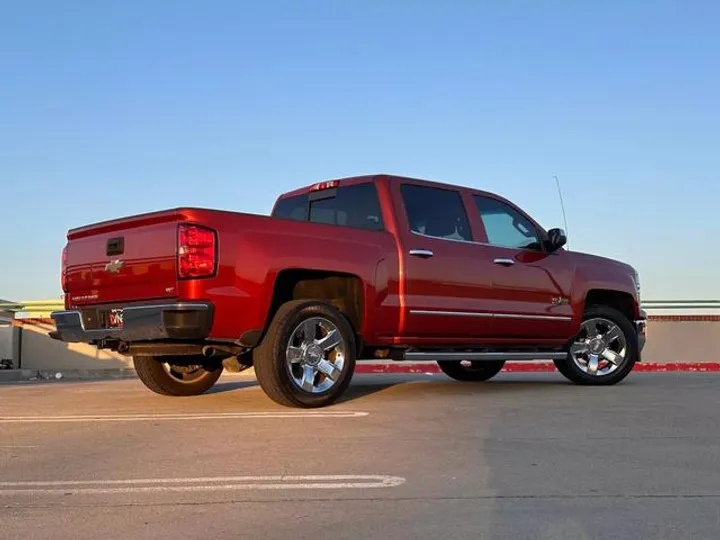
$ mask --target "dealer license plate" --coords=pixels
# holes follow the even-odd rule
[[[123,308],[117,309],[111,309],[108,313],[108,328],[122,328],[124,323],[123,316]]]

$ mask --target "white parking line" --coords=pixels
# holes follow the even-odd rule
[[[219,477],[106,480],[35,481],[21,482],[0,482],[0,495],[35,494],[112,494],[135,493],[177,492],[261,490],[319,490],[342,489],[366,489],[389,488],[400,486],[406,482],[405,478],[385,475],[307,475],[305,476],[241,476]]]
[[[0,418],[0,424],[29,423],[56,423],[79,422],[125,422],[158,421],[203,420],[248,419],[285,419],[308,418],[358,418],[368,416],[369,412],[349,411],[280,411],[274,412],[201,413],[189,414],[172,413],[166,414],[137,414],[93,415],[38,416],[21,416]]]

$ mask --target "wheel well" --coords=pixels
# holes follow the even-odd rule
[[[276,280],[268,321],[268,325],[280,306],[288,301],[309,299],[325,301],[338,309],[347,317],[356,333],[361,329],[363,317],[363,294],[362,281],[355,275],[332,272],[298,269],[281,271]]]
[[[593,306],[607,306],[615,308],[626,316],[628,320],[633,321],[635,317],[635,302],[633,298],[630,294],[618,291],[597,289],[588,292],[585,303],[586,308]]]

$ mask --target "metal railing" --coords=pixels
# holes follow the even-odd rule
[[[0,311],[10,312],[27,317],[49,317],[50,312],[64,310],[64,301],[61,299],[54,299],[50,300],[24,301],[13,303],[0,303]],[[646,300],[642,302],[642,308],[647,311],[662,310],[720,310],[720,300]]]
[[[665,310],[677,310],[700,309],[704,310],[709,309],[720,309],[720,300],[648,300],[641,303],[643,309],[648,310],[662,309]]]
[[[24,301],[13,303],[0,303],[0,311],[19,313],[47,313],[64,309],[64,300],[60,299],[53,299],[55,300]]]

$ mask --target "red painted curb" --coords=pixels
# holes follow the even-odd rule
[[[365,374],[436,374],[441,372],[438,366],[433,363],[411,363],[399,362],[391,364],[376,364],[359,362],[356,366],[356,373]],[[720,363],[670,363],[666,364],[652,363],[637,363],[633,371],[646,372],[720,372]],[[503,371],[508,372],[552,372],[556,371],[553,363],[520,363],[516,362],[505,364]]]
[[[638,363],[634,368],[635,371],[653,372],[720,372],[720,363],[712,362],[706,363],[670,363],[666,364],[652,363]]]

